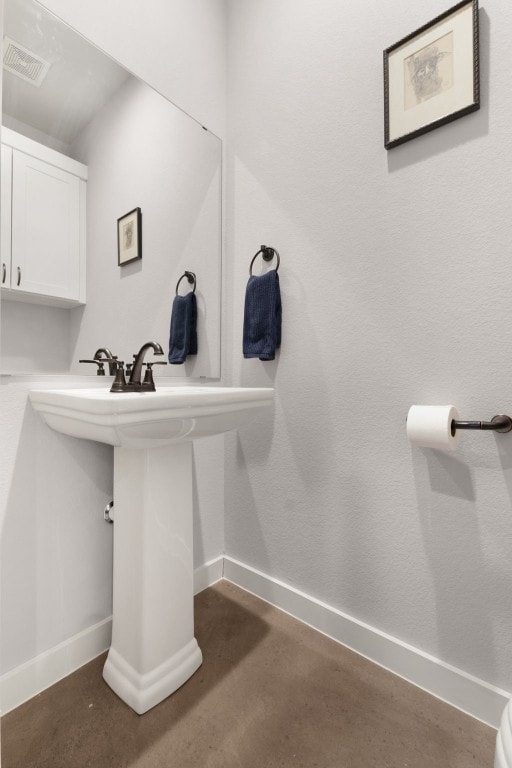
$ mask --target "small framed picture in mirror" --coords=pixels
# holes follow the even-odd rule
[[[134,261],[142,258],[142,220],[141,209],[137,207],[117,220],[118,258],[118,265],[123,266]]]

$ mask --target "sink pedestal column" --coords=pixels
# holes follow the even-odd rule
[[[103,677],[116,694],[139,714],[144,713],[175,691],[195,672],[202,662],[202,655],[194,636],[193,601],[192,442],[185,441],[151,449],[133,449],[118,447],[114,448],[114,533],[113,620],[112,643],[103,671]]]
[[[495,756],[494,768],[512,768],[512,699],[504,709],[499,730],[497,736]]]

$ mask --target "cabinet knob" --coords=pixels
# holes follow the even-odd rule
[[[17,286],[19,286],[21,281],[21,269],[18,265],[17,270]]]
[[[6,279],[6,264],[4,263],[2,263],[2,284],[4,284]]]

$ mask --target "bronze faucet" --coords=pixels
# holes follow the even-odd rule
[[[115,375],[116,369],[115,361],[117,360],[117,357],[113,355],[111,351],[107,348],[99,348],[94,355],[94,360],[101,360],[103,355],[107,363],[108,361],[109,369],[109,375]]]
[[[107,348],[99,348],[95,353],[92,360],[84,359],[79,360],[80,363],[94,363],[98,366],[97,371],[97,376],[105,376],[104,364],[108,362],[109,368],[109,375],[114,376],[116,373],[117,365],[117,356],[113,355],[111,351]]]
[[[117,393],[130,392],[151,392],[155,391],[152,367],[156,365],[166,365],[166,362],[153,361],[145,363],[144,358],[149,349],[152,349],[155,355],[164,355],[164,351],[159,343],[151,341],[144,344],[134,358],[134,362],[127,365],[125,370],[124,363],[111,353],[108,348],[100,348],[96,351],[93,360],[80,360],[81,363],[96,363],[98,367],[97,375],[105,376],[104,364],[108,362],[110,375],[116,376],[109,392]],[[141,381],[142,365],[146,365],[146,370],[143,381]],[[130,374],[127,383],[125,374]]]
[[[155,355],[163,355],[164,353],[160,343],[150,341],[144,344],[140,349],[136,356],[134,356],[134,362],[130,373],[129,384],[138,387],[142,386],[141,381],[141,371],[144,358],[148,350],[152,348]]]
[[[112,393],[135,392],[150,392],[155,391],[155,388],[152,371],[152,366],[158,364],[167,364],[164,362],[156,362],[144,363],[144,358],[148,350],[153,349],[155,355],[164,355],[163,349],[159,343],[150,341],[144,344],[136,355],[134,355],[134,363],[130,364],[129,379],[126,383],[124,365],[124,361],[116,361],[116,368],[115,379],[110,390]],[[141,382],[141,372],[143,363],[147,368],[143,382]]]

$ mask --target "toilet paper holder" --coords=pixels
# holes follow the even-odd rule
[[[452,420],[451,425],[451,431],[453,437],[457,429],[476,430],[491,430],[500,433],[507,433],[512,431],[512,418],[503,414],[497,414],[489,421],[468,421]]]

